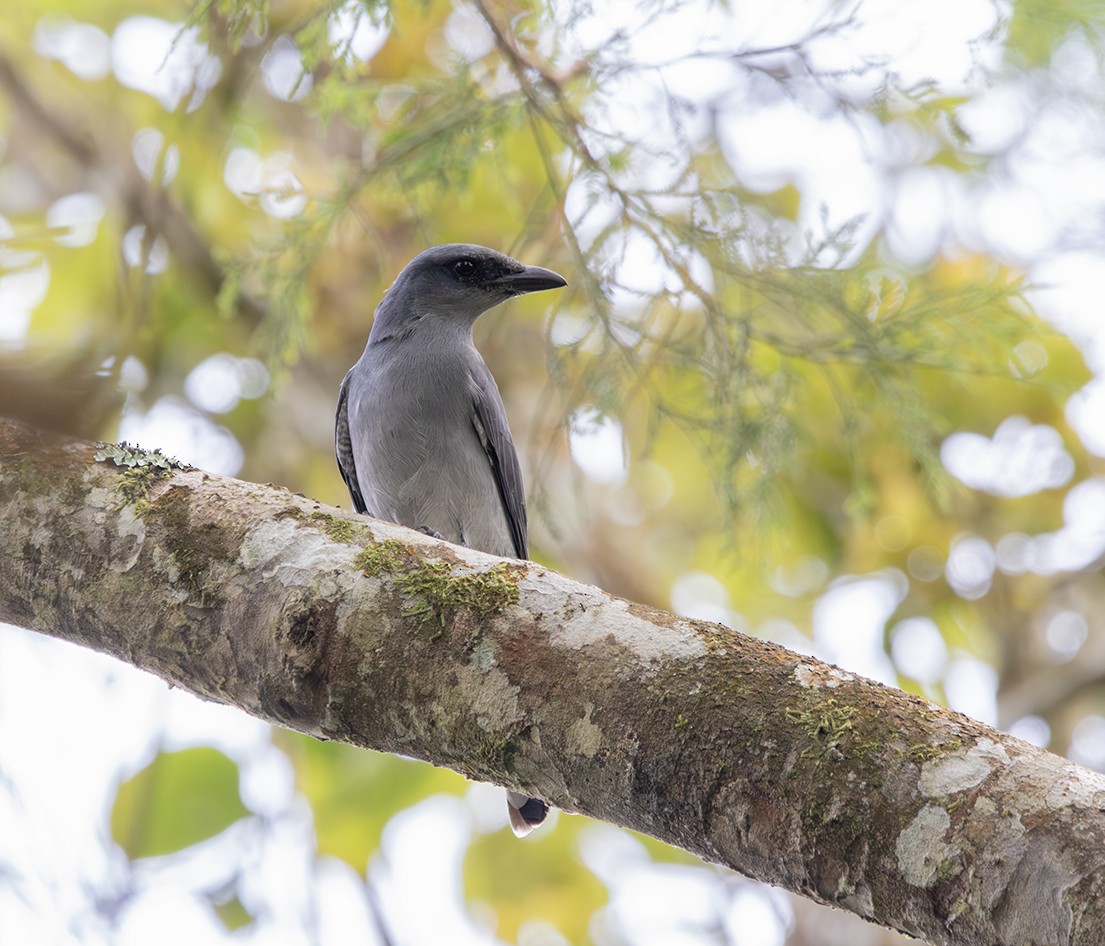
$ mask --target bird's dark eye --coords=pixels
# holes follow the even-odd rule
[[[470,259],[461,259],[454,264],[453,268],[455,273],[462,278],[471,276],[475,270],[475,265]]]

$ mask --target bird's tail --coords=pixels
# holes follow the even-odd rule
[[[547,803],[539,799],[529,797],[523,794],[507,790],[508,813],[511,827],[515,835],[520,838],[525,836],[544,821],[550,808]]]

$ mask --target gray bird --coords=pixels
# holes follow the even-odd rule
[[[496,555],[524,559],[529,555],[523,479],[500,393],[472,338],[473,325],[480,315],[510,298],[532,292],[563,287],[567,281],[548,269],[525,265],[501,253],[478,245],[450,244],[424,250],[403,269],[378,306],[364,353],[342,381],[337,409],[335,443],[338,466],[358,512],[422,530],[448,541]],[[513,832],[520,838],[542,822],[549,808],[544,801],[508,791],[508,811]]]

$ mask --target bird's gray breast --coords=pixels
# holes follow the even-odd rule
[[[350,436],[359,483],[369,514],[411,527],[428,526],[448,540],[497,555],[512,557],[515,553],[507,520],[489,459],[474,424],[476,391],[470,361],[480,356],[473,350],[428,351],[412,339],[368,348],[352,375],[348,401]]]

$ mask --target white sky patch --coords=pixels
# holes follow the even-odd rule
[[[50,281],[50,267],[44,256],[34,251],[5,248],[2,241],[15,236],[15,231],[6,218],[0,215],[0,343],[23,340],[30,325],[33,311],[46,297]]]
[[[839,39],[829,39],[818,45],[820,62],[826,49],[839,48],[837,65],[846,68],[849,57],[853,67],[860,58],[889,60],[903,84],[911,85],[931,80],[948,90],[964,91],[977,85],[977,59],[981,57],[983,66],[995,68],[1000,64],[1000,51],[993,42],[980,42],[994,26],[1000,10],[987,0],[866,0],[859,11],[862,23],[856,31],[843,34]]]
[[[942,249],[951,226],[955,206],[960,200],[963,185],[956,175],[948,169],[933,167],[912,167],[900,174],[896,181],[886,224],[885,237],[888,247],[895,257],[908,265],[921,265],[938,255]]]
[[[598,178],[587,172],[576,175],[571,181],[565,199],[564,212],[582,246],[587,249],[599,234],[617,219],[621,207]]]
[[[952,662],[945,676],[944,687],[948,703],[951,708],[991,726],[997,725],[997,673],[991,665],[980,660],[961,656]]]
[[[1074,571],[1087,567],[1105,552],[1105,478],[1095,477],[1077,484],[1071,488],[1064,500],[1064,526],[1056,532],[1030,536],[1015,534],[1003,537],[999,544],[1001,567],[1008,574],[1017,574],[1027,571],[1048,575],[1061,571]]]
[[[816,603],[813,612],[814,637],[819,652],[828,660],[848,670],[892,686],[896,685],[897,676],[883,645],[885,624],[904,596],[907,586],[905,576],[893,569],[872,575],[844,578],[834,583]]]
[[[89,81],[105,78],[110,69],[110,39],[102,30],[90,24],[73,21],[70,17],[49,15],[42,18],[36,23],[32,41],[34,49],[44,57],[59,61],[79,78]]]
[[[729,148],[738,168],[745,174],[760,179],[758,183],[766,190],[780,186],[793,176],[800,176],[811,184],[836,178],[848,185],[848,191],[875,182],[869,168],[871,156],[864,137],[859,134],[870,119],[862,119],[860,126],[840,116],[821,119],[793,103],[781,103],[776,107],[746,116],[748,125],[736,114],[727,115],[727,134],[721,143]],[[856,204],[854,211],[870,210],[879,190],[877,186],[871,188],[866,199]],[[818,141],[819,159],[815,164],[808,161],[808,151],[811,139]]]
[[[902,675],[926,684],[933,684],[940,680],[947,666],[948,652],[943,636],[934,622],[928,617],[911,617],[898,622],[891,631],[891,654],[895,664]]]
[[[784,946],[788,932],[793,924],[793,909],[781,891],[767,887],[748,884],[741,886],[735,894],[723,920],[728,942],[734,946]]]
[[[691,867],[650,862],[635,870],[629,871],[610,887],[610,901],[605,910],[629,943],[645,946],[695,946],[702,942],[702,936],[709,927],[716,925],[718,916],[725,907],[724,892],[716,875]]]
[[[287,36],[278,36],[260,63],[265,87],[274,97],[286,101],[297,101],[303,98],[312,87],[312,77],[306,73],[301,54],[295,42]]]
[[[664,67],[662,72],[665,88],[673,96],[689,101],[713,100],[732,94],[734,87],[739,87],[743,81],[742,75],[731,63],[719,58],[706,58],[677,62]],[[697,137],[704,129],[699,130],[697,126],[705,117],[689,115],[687,119],[692,136]]]
[[[792,597],[796,597],[810,593],[822,585],[830,575],[828,565],[821,559],[814,556],[805,556],[794,562],[779,566],[769,579],[772,589],[778,593]]]
[[[148,891],[126,903],[118,922],[118,946],[138,946],[154,942],[165,942],[166,930],[170,930],[173,942],[186,943],[220,942],[225,935],[225,929],[204,900],[193,894],[177,888],[164,887]]]
[[[993,548],[987,540],[977,536],[962,533],[954,539],[950,548],[945,569],[945,577],[955,593],[960,597],[969,600],[978,599],[989,591],[996,566],[996,556]]]
[[[1079,612],[1070,610],[1062,610],[1051,616],[1045,630],[1045,639],[1049,648],[1059,661],[1067,661],[1073,659],[1078,653],[1088,637],[1088,626],[1085,616]]]
[[[712,269],[700,253],[682,246],[665,247],[665,253],[643,230],[632,228],[618,232],[605,242],[603,248],[603,268],[610,277],[607,294],[619,317],[611,323],[610,332],[624,344],[632,346],[641,339],[641,331],[636,322],[644,316],[645,309],[655,299],[667,295],[673,304],[686,308],[700,308],[702,304],[698,291],[711,292],[714,286]]]
[[[1039,716],[1031,715],[1019,718],[1008,727],[1009,734],[1014,736],[1041,748],[1046,748],[1050,740],[1051,730],[1047,722]]]
[[[371,914],[362,878],[349,864],[332,857],[319,860],[315,874],[315,889],[317,901],[314,905],[319,923],[317,937],[319,943],[365,946],[387,946],[382,940],[375,919]]]
[[[1105,457],[1105,376],[1098,375],[1083,388],[1070,397],[1067,403],[1065,414],[1068,421],[1078,434],[1087,450],[1099,457]]]
[[[485,833],[501,830],[504,824],[504,802],[502,789],[485,783],[471,782],[465,795],[465,801],[474,820],[474,825],[476,833]],[[550,816],[554,813],[550,810]]]
[[[572,459],[588,478],[601,485],[621,486],[627,478],[628,466],[622,426],[617,420],[599,414],[595,408],[582,408],[573,414],[569,427],[569,442]]]
[[[624,42],[630,59],[646,62],[656,62],[692,53],[699,49],[719,46],[715,39],[721,31],[732,30],[736,24],[730,16],[713,4],[684,5],[679,8],[677,15],[652,16],[642,21],[640,4],[635,0],[608,0],[604,4],[593,4],[584,16],[571,20],[570,27],[562,20],[576,10],[569,4],[559,10],[566,57],[576,58],[606,45],[615,38]]]
[[[1105,370],[1105,323],[1102,318],[1101,303],[1101,281],[1102,261],[1100,255],[1086,252],[1070,252],[1047,258],[1032,268],[1028,298],[1036,310],[1060,330],[1070,335],[1085,354],[1091,368],[1098,372]]]
[[[117,26],[111,39],[111,64],[116,77],[121,84],[154,96],[167,110],[174,110],[191,94],[189,109],[195,109],[221,76],[221,64],[199,37],[199,28],[154,18],[138,16],[126,19]]]
[[[310,812],[295,797],[294,778],[288,758],[272,745],[269,726],[232,708],[206,702],[109,657],[0,624],[0,747],[6,774],[19,788],[19,795],[0,790],[0,821],[18,828],[0,835],[0,853],[24,880],[21,896],[8,901],[0,884],[4,934],[28,931],[19,942],[68,942],[66,924],[75,916],[95,916],[93,898],[114,896],[122,880],[118,850],[101,844],[117,782],[146,766],[159,746],[171,751],[195,745],[213,745],[240,763],[242,801],[270,819],[263,834],[246,821],[175,858],[156,859],[137,866],[135,894],[122,918],[119,935],[101,939],[93,921],[80,942],[134,946],[154,941],[224,943],[235,941],[213,917],[202,891],[240,874],[242,902],[261,915],[254,931],[262,943],[301,942],[286,936],[302,928],[312,892],[313,850]],[[351,896],[347,884],[329,885],[328,871],[318,875],[318,895],[333,906],[337,916],[354,915],[364,895]],[[36,719],[35,728],[22,725],[28,713]],[[78,717],[72,714],[72,705],[83,707]],[[79,770],[80,779],[63,776]]]
[[[206,471],[234,476],[240,469],[244,459],[241,447],[229,430],[213,423],[203,414],[177,399],[169,396],[160,398],[147,412],[129,411],[125,412],[119,427],[119,439],[149,449],[159,448],[167,454]]]
[[[721,623],[732,626],[733,615],[729,605],[729,595],[724,585],[715,576],[699,571],[692,571],[679,576],[673,583],[670,596],[672,611],[684,617]]]
[[[383,46],[391,32],[384,20],[375,20],[371,12],[355,0],[351,0],[331,14],[327,22],[328,38],[332,47],[348,61],[368,62]]]
[[[494,48],[494,37],[489,27],[477,10],[467,5],[455,4],[453,11],[449,14],[444,28],[445,36],[450,46],[465,59],[470,62],[482,58]]]
[[[1094,714],[1085,717],[1076,724],[1073,731],[1068,757],[1075,762],[1099,770],[1105,769],[1105,716]]]
[[[128,266],[135,268],[143,268],[147,274],[159,274],[167,268],[169,260],[169,252],[167,243],[159,233],[152,241],[147,241],[146,236],[147,230],[145,224],[138,224],[129,229],[124,236],[121,244],[124,259]]]
[[[1060,433],[1049,425],[1034,424],[1022,416],[1014,415],[1001,423],[991,439],[977,433],[961,432],[950,435],[941,446],[941,460],[946,469],[967,486],[1003,496],[1014,497],[1026,496],[1044,489],[1061,487],[1069,482],[1074,472],[1074,461],[1066,450]]]
[[[160,184],[168,184],[174,179],[179,169],[180,160],[179,149],[176,144],[170,144],[165,148],[165,138],[161,131],[154,128],[143,128],[135,134],[132,144],[132,153],[137,167],[144,178],[149,181],[157,179]]]
[[[69,232],[58,234],[54,238],[59,245],[70,247],[84,246],[93,243],[106,210],[104,203],[97,195],[89,192],[76,192],[57,199],[48,209],[46,215],[47,227],[65,229]]]
[[[614,275],[610,288],[610,300],[615,308],[633,309],[664,292],[678,292],[682,287],[682,283],[675,272],[664,259],[655,243],[638,229],[626,229],[604,246],[604,255]]]
[[[612,826],[597,822],[589,826],[581,835],[579,843],[579,853],[582,861],[598,878],[610,887],[622,876],[649,863],[651,859],[642,842],[633,836],[618,830]]]
[[[259,204],[262,210],[271,217],[282,219],[289,219],[298,215],[306,208],[308,198],[298,177],[287,167],[281,167],[270,160],[267,164],[267,170],[265,186],[259,197]]]
[[[1033,538],[1021,533],[1010,533],[999,539],[995,546],[995,553],[998,567],[1003,573],[1013,575],[1022,574],[1030,569],[1031,563]]]
[[[241,871],[239,888],[243,904],[257,916],[257,942],[279,946],[288,943],[296,946],[312,938],[307,932],[319,907],[315,900],[315,869],[312,819],[309,810],[298,807],[276,820],[256,853],[258,869]],[[237,936],[224,934],[223,941],[229,944],[241,943]],[[328,899],[341,894],[342,888],[334,887]]]
[[[700,944],[715,937],[717,924],[722,922],[735,944],[753,946],[772,946],[784,942],[779,933],[789,928],[793,915],[786,895],[748,882],[737,886],[708,869],[654,863],[639,840],[610,826],[595,823],[580,838],[579,853],[583,862],[609,889],[610,903],[599,911],[602,925],[610,925],[619,933],[619,941],[656,946]],[[737,929],[744,938],[736,938]]]
[[[237,146],[231,150],[224,167],[224,181],[229,189],[251,207],[255,203],[268,215],[281,219],[289,219],[301,213],[306,207],[308,198],[300,181],[294,172],[294,157],[288,152],[282,151],[265,158],[252,148]]]
[[[27,897],[4,907],[5,934],[15,934],[8,921],[18,925],[21,914],[30,912],[36,933],[22,942],[45,942],[43,932],[52,917],[70,917],[89,907],[87,883],[111,880],[113,853],[100,844],[103,821],[120,765],[136,765],[149,754],[156,715],[149,712],[151,694],[168,688],[152,675],[138,673],[107,656],[0,624],[0,749],[6,777],[20,787],[18,796],[0,790],[0,820],[8,827],[0,838],[4,861],[30,882],[23,886]],[[111,751],[104,751],[104,733],[110,733]],[[24,724],[29,717],[36,720],[33,728]],[[72,706],[81,706],[81,713],[73,714]]]
[[[972,218],[982,234],[985,246],[1000,257],[1022,266],[1038,258],[1054,244],[1060,235],[1063,220],[1056,212],[1056,205],[1037,189],[1017,184],[987,187],[975,199],[976,215]]]
[[[1028,105],[1027,92],[1022,86],[1022,80],[1017,79],[1000,83],[988,89],[982,90],[957,109],[956,115],[962,127],[969,137],[970,149],[978,154],[995,155],[1010,147],[1025,130],[1028,123]]]
[[[580,345],[587,351],[601,351],[601,340],[594,320],[589,313],[566,308],[554,313],[549,329],[549,341],[556,346],[573,346]]]
[[[487,946],[488,935],[473,924],[459,881],[462,860],[472,832],[471,818],[463,801],[455,796],[436,795],[394,816],[384,830],[382,842],[383,861],[373,864],[372,877],[377,882],[383,911],[391,929],[402,931],[404,941],[413,944],[441,944],[443,931],[448,931],[448,942],[457,946]]]
[[[212,413],[223,413],[233,410],[237,405],[241,397],[241,388],[237,366],[238,359],[231,355],[222,353],[210,357],[199,363],[186,377],[184,383],[184,391],[189,400],[202,410]]]
[[[874,233],[883,213],[885,183],[875,162],[870,139],[878,134],[871,119],[815,116],[796,102],[780,102],[767,109],[726,111],[718,128],[723,152],[745,183],[757,191],[768,192],[794,182],[802,193],[798,226],[821,232],[821,206],[827,207],[830,225],[839,225],[861,214],[868,218],[857,235],[862,246],[862,235]],[[817,141],[817,161],[810,161],[810,141]]]
[[[223,705],[202,700],[181,689],[166,687],[165,693],[147,697],[157,702],[157,723],[160,728],[166,751],[174,751],[199,746],[211,746],[239,761],[248,755],[262,753],[271,746],[269,725],[245,713]]]
[[[256,754],[241,765],[240,793],[243,803],[252,811],[267,817],[274,817],[294,803],[296,791],[296,780],[295,771],[287,755],[270,746],[267,750]],[[203,744],[212,744],[209,736]],[[219,717],[225,723],[226,715]],[[267,743],[268,727],[265,725]]]
[[[119,385],[121,390],[129,394],[138,393],[148,387],[149,377],[147,369],[139,359],[132,355],[125,358],[119,372]]]
[[[265,165],[262,156],[254,149],[243,146],[239,146],[232,149],[227,157],[224,167],[224,181],[229,189],[239,197],[255,197],[263,186]]]

